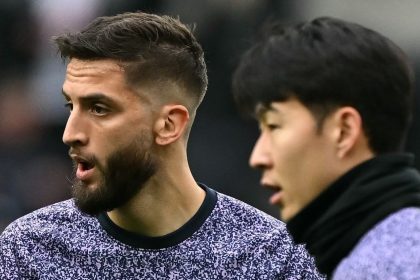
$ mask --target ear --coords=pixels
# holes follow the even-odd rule
[[[359,112],[355,108],[351,107],[342,107],[333,113],[334,122],[335,128],[334,139],[336,147],[338,157],[343,158],[348,155],[357,148],[357,146],[363,136],[362,119]]]
[[[158,118],[155,123],[154,129],[156,137],[155,140],[158,145],[167,145],[172,143],[179,139],[183,135],[188,123],[189,119],[189,114],[188,110],[185,106],[179,105],[166,105],[162,107],[162,108]]]

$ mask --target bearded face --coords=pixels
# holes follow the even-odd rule
[[[144,135],[127,146],[119,149],[115,151],[107,157],[105,164],[100,164],[95,156],[86,157],[86,161],[84,162],[85,168],[97,168],[96,172],[100,173],[95,187],[90,187],[87,182],[77,179],[76,173],[81,163],[74,161],[74,179],[72,191],[76,206],[83,212],[92,215],[96,215],[104,211],[108,211],[120,207],[126,203],[141,190],[142,186],[155,174],[157,167],[157,163],[150,151],[150,140]]]

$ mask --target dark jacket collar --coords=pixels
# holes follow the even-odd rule
[[[330,275],[341,260],[347,255],[365,233],[388,215],[400,209],[410,206],[420,206],[420,174],[413,168],[414,156],[407,154],[389,154],[376,157],[364,162],[352,169],[341,177],[330,186],[305,208],[286,224],[296,242],[301,243],[306,243],[310,253],[315,256],[318,267],[322,273]]]

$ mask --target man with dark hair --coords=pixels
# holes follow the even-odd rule
[[[207,77],[202,48],[187,27],[174,18],[137,12],[98,18],[80,32],[56,37],[55,41],[63,58],[68,62],[63,91],[70,113],[62,140],[70,147],[69,154],[74,163],[73,199],[42,208],[13,222],[0,236],[0,279],[321,279],[311,258],[302,245],[294,245],[283,223],[239,201],[196,183],[189,168],[186,151],[188,136],[197,109],[206,91]]]
[[[413,75],[412,70],[403,53],[396,45],[382,35],[356,24],[324,16],[308,22],[285,27],[275,23],[266,28],[264,36],[245,53],[234,75],[233,86],[235,99],[241,111],[258,119],[260,127],[260,134],[250,158],[250,165],[262,171],[261,184],[274,192],[270,199],[271,204],[279,206],[281,215],[296,242],[306,243],[308,250],[315,258],[320,272],[336,279],[409,279],[420,278],[420,176],[413,166],[414,156],[401,152],[412,115]]]

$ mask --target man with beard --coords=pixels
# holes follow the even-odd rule
[[[335,279],[420,279],[420,175],[413,165],[414,157],[402,151],[412,112],[413,71],[403,51],[384,36],[357,24],[333,18],[324,17],[290,26],[275,24],[266,28],[262,38],[245,53],[235,73],[233,85],[237,106],[258,120],[260,127],[260,134],[250,158],[250,165],[262,171],[261,184],[274,192],[269,203],[279,206],[281,215],[296,242],[306,243],[308,250],[315,258],[320,271]]]
[[[243,203],[195,182],[188,166],[186,151],[188,137],[197,108],[202,100],[207,86],[207,78],[202,49],[188,28],[176,19],[138,12],[98,18],[80,32],[58,36],[55,40],[62,56],[68,63],[62,92],[70,112],[62,140],[70,147],[69,154],[74,163],[73,199],[55,204],[36,211],[13,222],[2,234],[0,240],[0,279],[321,279],[304,247],[293,243],[283,223]]]

